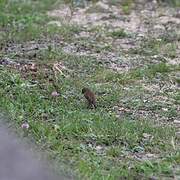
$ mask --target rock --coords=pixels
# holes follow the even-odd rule
[[[111,11],[110,12],[110,7],[106,4],[100,1],[98,2],[95,4],[94,4],[88,8],[86,12],[91,13],[110,13]]]
[[[47,24],[50,25],[55,25],[59,27],[63,26],[61,25],[63,24],[59,21],[51,21]]]
[[[58,92],[54,91],[51,93],[51,96],[56,97],[60,95]]]
[[[178,132],[176,132],[176,137],[180,138],[180,131]]]
[[[168,110],[168,108],[162,108],[163,111],[167,112]]]
[[[159,18],[159,23],[165,25],[168,23],[171,23],[180,24],[180,19],[178,18],[166,16],[163,16]]]
[[[109,6],[106,4],[100,1],[96,3],[96,6],[100,7],[100,8],[105,10],[109,10]]]
[[[180,124],[180,120],[174,120],[175,125],[176,124]]]
[[[158,24],[154,26],[155,31],[156,30],[160,30],[164,31],[165,29],[166,28],[162,25]]]
[[[156,156],[155,154],[147,153],[146,156],[148,159],[153,158],[157,157]]]
[[[175,59],[167,58],[167,60],[168,64],[175,65],[180,65],[180,63],[179,58],[173,58]]]
[[[143,137],[145,138],[149,138],[153,136],[152,135],[147,133],[143,133]]]
[[[29,124],[26,122],[22,124],[21,127],[23,129],[29,129]]]

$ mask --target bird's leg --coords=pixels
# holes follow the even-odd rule
[[[87,107],[88,109],[91,108],[91,104],[88,100],[87,102]]]
[[[92,104],[93,108],[96,109],[97,108],[96,104]]]

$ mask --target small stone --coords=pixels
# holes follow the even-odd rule
[[[175,125],[176,124],[180,124],[180,120],[174,120]]]
[[[21,128],[25,129],[29,129],[29,124],[26,122],[22,124],[21,127]]]
[[[153,135],[147,133],[143,133],[143,137],[145,138],[149,138]]]
[[[102,153],[103,147],[99,145],[95,147],[95,148],[97,152],[98,153]]]
[[[55,123],[54,128],[55,132],[56,131],[60,129],[59,125],[56,125]]]
[[[30,65],[30,70],[33,71],[37,71],[36,65],[33,63]]]
[[[167,112],[169,110],[166,108],[162,108],[163,111]]]
[[[62,23],[59,21],[51,21],[47,24],[50,25],[54,25],[60,27],[62,26]]]
[[[162,25],[158,25],[160,24],[156,25],[155,24],[154,29],[165,30],[165,27]]]
[[[180,137],[180,131],[178,132],[176,132],[176,136]]]
[[[50,94],[54,97],[56,97],[60,95],[57,91],[54,91]]]
[[[156,156],[154,154],[148,153],[146,154],[147,158],[154,158]]]
[[[95,4],[105,10],[109,10],[109,6],[108,5],[104,3],[99,1],[99,2]]]

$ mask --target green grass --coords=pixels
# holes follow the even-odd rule
[[[119,30],[112,31],[110,34],[109,32],[110,36],[111,36],[115,38],[121,38],[128,37],[128,35],[123,29],[119,29]]]
[[[176,7],[180,7],[180,3],[179,0],[159,0],[159,2],[164,2],[172,6]]]
[[[119,73],[109,70],[103,69],[96,74],[97,75],[92,78],[97,82],[103,82],[101,83],[110,82],[116,82],[121,84],[125,84],[133,82],[137,80],[140,80],[144,78],[149,78],[151,79],[155,77],[158,73],[162,74],[166,74],[169,72],[174,71],[178,71],[180,67],[176,66],[172,66],[168,65],[165,63],[158,63],[160,64],[147,65],[147,66],[143,68],[139,68],[133,69],[129,72],[125,73]]]
[[[122,2],[122,9],[125,14],[130,14],[130,12],[132,8],[134,1],[132,0],[125,0],[123,1]]]
[[[133,1],[135,0],[112,0],[107,2],[111,5],[113,5],[120,6],[122,9],[125,15],[126,13],[127,15],[130,14],[130,13],[135,2]]]
[[[161,54],[164,56],[171,58],[173,58],[177,57],[177,53],[176,51],[177,47],[176,43],[175,43],[171,40],[173,42],[167,42],[169,41],[166,37],[161,37],[163,38],[158,40],[156,39],[150,39],[152,38],[146,39],[142,42],[140,47],[139,48],[131,49],[130,48],[129,53],[136,54],[144,55],[147,56]]]
[[[71,38],[75,31],[76,33],[78,28],[74,26],[63,25],[61,28],[54,27],[49,25],[48,27],[47,22],[53,19],[47,16],[47,11],[55,7],[57,4],[55,0],[51,1],[48,0],[44,1],[29,1],[28,3],[23,1],[17,1],[15,2],[10,0],[6,1],[2,0],[1,2],[0,0],[0,25],[1,29],[0,34],[0,38],[1,42],[5,41],[4,43],[11,41],[20,42],[31,40],[36,40],[40,38],[46,38],[51,37],[57,35],[64,39],[65,38]],[[64,1],[60,1],[61,4]]]
[[[76,43],[79,47],[83,47],[100,53],[113,51],[113,45],[105,46],[100,46],[105,40],[101,34],[106,34],[105,30],[101,27],[90,28],[89,32],[94,33],[96,38],[92,40],[87,38],[74,38],[78,33],[87,29],[73,25],[65,24],[61,27],[50,26],[46,24],[52,19],[46,16],[46,12],[58,5],[53,1],[48,0],[44,1],[14,1],[9,0],[8,2],[0,1],[0,29],[0,38],[4,44],[11,42],[15,47],[17,43],[23,44],[33,40],[37,42],[46,39],[54,42],[46,48],[36,50],[36,56],[31,59],[27,59],[39,65],[36,73],[29,69],[24,71],[5,66],[0,65],[0,107],[2,111],[8,114],[13,124],[17,131],[21,131],[21,124],[27,121],[30,127],[25,134],[28,138],[32,138],[42,151],[47,151],[51,159],[60,164],[67,164],[74,172],[79,179],[105,179],[109,180],[120,179],[146,179],[151,176],[166,177],[174,174],[174,169],[179,163],[178,141],[176,138],[176,130],[175,126],[165,125],[165,118],[173,119],[179,116],[177,109],[177,105],[179,102],[179,94],[177,90],[171,88],[170,83],[176,83],[180,81],[171,74],[179,72],[179,65],[170,65],[159,58],[158,63],[150,63],[145,61],[143,65],[120,73],[112,70],[103,63],[100,64],[97,59],[90,56],[81,56],[71,52],[65,53],[60,45],[53,44],[60,40],[66,43]],[[150,56],[159,53],[162,48],[166,47],[164,55],[173,58],[177,56],[176,49],[173,41],[163,41],[165,44],[154,39],[149,39],[136,53],[143,55]],[[95,93],[97,97],[97,110],[88,109],[80,89],[85,86],[90,87]],[[14,52],[7,52],[1,49],[0,54],[0,58],[8,57],[17,62],[21,62],[21,60],[28,57],[26,51],[22,53]],[[152,85],[160,86],[160,82],[169,85],[169,90],[158,90],[153,93],[146,89],[145,86]],[[52,68],[55,62],[61,62],[66,68],[63,75],[59,73],[55,77]],[[128,36],[125,31],[120,29],[109,34],[113,39],[120,38],[125,38]],[[150,114],[150,116],[135,116],[140,110],[144,110]],[[50,94],[55,90],[59,92],[60,96],[54,97]],[[146,157],[149,153],[155,156],[152,160]],[[162,102],[160,97],[164,97],[168,100]],[[120,109],[124,109],[125,113],[119,113]],[[173,137],[175,142],[175,148],[172,142]],[[134,157],[138,155],[140,159]],[[163,108],[167,109],[164,113]],[[163,120],[159,119],[161,116]]]
[[[29,134],[33,136],[37,144],[39,144],[52,152],[51,156],[56,156],[56,160],[63,157],[64,162],[66,160],[70,162],[76,172],[80,172],[81,176],[97,179],[107,174],[110,179],[121,176],[126,177],[131,176],[131,172],[136,173],[145,171],[145,175],[150,173],[155,172],[156,168],[150,168],[145,165],[138,165],[139,163],[135,162],[134,165],[135,170],[128,172],[128,154],[135,152],[149,152],[157,154],[165,154],[174,151],[171,142],[171,137],[176,135],[174,129],[170,127],[156,127],[152,122],[147,119],[137,119],[134,121],[129,117],[120,120],[115,117],[115,113],[111,109],[118,99],[118,93],[115,89],[111,90],[112,86],[105,86],[105,94],[99,101],[98,108],[96,111],[86,109],[84,102],[81,98],[82,97],[80,87],[75,84],[72,77],[68,79],[59,76],[59,84],[61,96],[54,100],[50,95],[53,89],[52,84],[46,83],[44,89],[40,88],[41,78],[35,86],[31,86],[31,82],[27,80],[23,80],[19,74],[8,70],[1,70],[0,93],[2,98],[0,99],[1,107],[9,113],[18,128],[26,120],[30,125]],[[143,133],[145,133],[153,135],[153,141],[148,141],[143,138]],[[102,146],[105,150],[100,156],[96,149],[97,146]],[[79,67],[85,68],[84,64],[88,61],[83,60],[79,62]],[[165,67],[154,70],[162,73],[167,71]],[[119,158],[125,155],[124,161],[118,161]],[[136,76],[130,75],[131,79],[136,78]],[[83,78],[79,84],[83,84]],[[123,91],[117,87],[117,91]],[[119,171],[120,166],[124,170]],[[158,170],[163,173],[163,169]],[[105,95],[110,92],[111,95]],[[78,67],[73,67],[78,70]],[[71,62],[73,60],[67,59]],[[54,129],[55,126],[59,128]]]

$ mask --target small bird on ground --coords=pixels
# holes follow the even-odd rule
[[[83,88],[82,90],[82,94],[84,94],[84,96],[88,102],[88,107],[94,108],[98,107],[96,105],[96,98],[94,93],[88,88]]]

